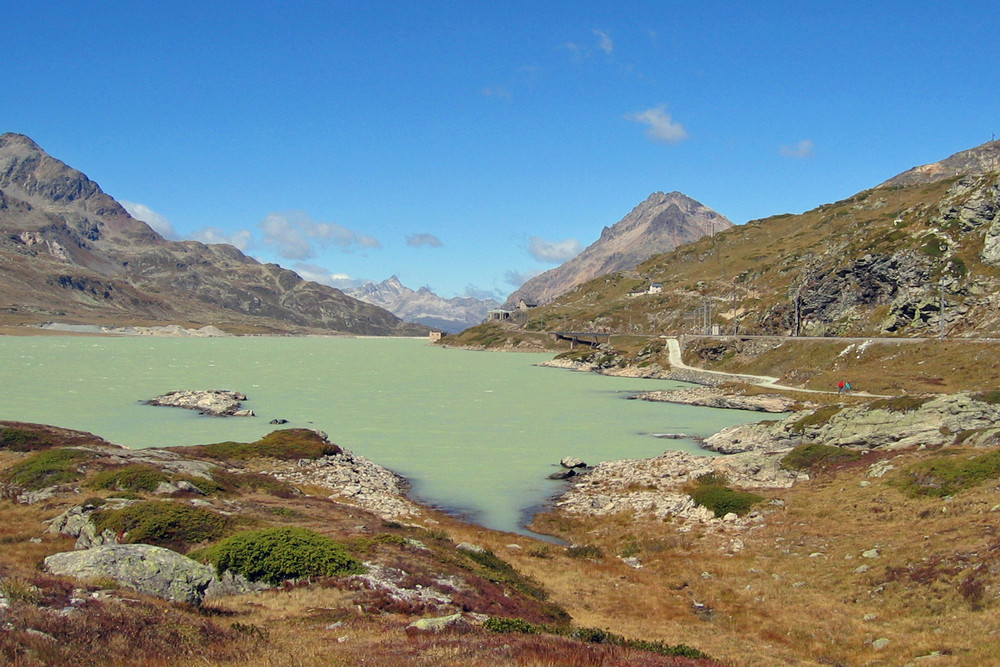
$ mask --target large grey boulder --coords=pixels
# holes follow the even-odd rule
[[[142,544],[100,545],[86,550],[53,554],[44,560],[44,569],[54,574],[84,579],[111,578],[123,586],[142,593],[170,600],[199,605],[203,599],[207,589],[214,579],[213,569],[178,553],[165,548]]]

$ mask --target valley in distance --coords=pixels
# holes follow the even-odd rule
[[[409,501],[402,480],[310,430],[280,429],[256,442],[130,451],[88,434],[10,420],[0,423],[4,521],[0,527],[0,653],[10,664],[288,664],[405,664],[674,665],[871,664],[979,665],[994,662],[1000,571],[1000,394],[996,340],[1000,314],[1000,144],[992,142],[897,176],[852,197],[808,211],[709,230],[666,251],[548,294],[518,296],[540,304],[444,337],[443,345],[505,350],[553,350],[553,365],[614,375],[689,379],[705,386],[680,400],[782,399],[791,416],[726,430],[705,440],[705,457],[669,451],[654,458],[602,463],[573,476],[531,529],[559,538],[560,544],[485,529]],[[395,336],[428,330],[226,247],[166,241],[129,216],[87,178],[46,155],[25,136],[0,137],[0,260],[3,324],[21,326],[59,320],[82,324],[214,326],[229,333],[360,333]],[[665,227],[687,203],[656,192],[647,203]],[[154,560],[176,574],[159,580],[139,566]],[[591,339],[559,340],[554,332],[591,333]],[[616,225],[601,235],[612,241],[627,229]]]

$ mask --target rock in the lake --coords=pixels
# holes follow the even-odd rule
[[[563,469],[548,475],[548,479],[559,480],[563,480],[571,478],[576,476],[576,471],[572,469]]]
[[[161,395],[147,401],[148,405],[177,407],[196,410],[202,414],[217,416],[255,416],[253,411],[242,407],[242,402],[247,399],[246,395],[240,392],[225,390],[198,390],[194,391],[178,390]]]
[[[577,468],[584,468],[588,465],[582,460],[576,457],[565,457],[561,459],[560,463],[562,467],[570,469]]]

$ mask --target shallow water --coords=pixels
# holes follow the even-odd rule
[[[92,432],[113,442],[134,447],[189,445],[231,440],[252,441],[277,428],[307,427],[324,430],[333,441],[409,478],[414,498],[448,509],[493,529],[522,532],[529,515],[566,484],[546,479],[564,456],[576,456],[588,462],[654,456],[669,448],[699,453],[693,440],[659,440],[654,433],[683,433],[703,438],[727,426],[764,418],[759,413],[623,400],[635,391],[684,387],[683,383],[617,378],[533,366],[552,355],[445,350],[414,339],[295,337],[245,337],[202,339],[126,337],[0,337],[0,419],[44,423]],[[256,418],[210,418],[186,410],[142,405],[142,401],[171,390],[216,388],[243,391]],[[274,417],[290,421],[282,427],[267,424]]]

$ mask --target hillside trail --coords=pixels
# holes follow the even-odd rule
[[[824,390],[817,390],[780,384],[777,377],[707,370],[686,365],[682,360],[682,354],[679,339],[667,337],[669,365],[673,368],[727,378],[739,382],[747,382],[765,388],[806,393],[823,394],[839,394],[839,392]],[[872,394],[851,390],[851,395],[876,398],[891,398],[891,396]]]

